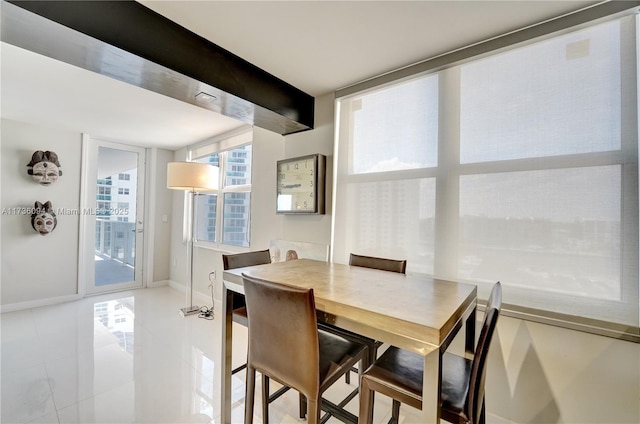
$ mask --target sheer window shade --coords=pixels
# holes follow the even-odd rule
[[[636,16],[626,16],[454,66],[439,72],[337,99],[338,128],[333,260],[346,263],[350,252],[408,259],[407,271],[478,284],[481,298],[492,282],[503,282],[505,303],[639,327],[638,269],[638,145]]]

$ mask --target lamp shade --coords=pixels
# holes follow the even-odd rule
[[[218,176],[219,168],[211,164],[192,162],[169,162],[167,169],[167,188],[172,189],[190,191],[196,192],[201,191],[209,191],[218,189]]]

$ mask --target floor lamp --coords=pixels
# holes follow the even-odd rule
[[[167,169],[167,187],[170,189],[187,191],[190,193],[191,219],[189,223],[190,234],[189,245],[189,285],[187,289],[187,306],[180,310],[181,316],[186,316],[200,312],[200,307],[193,304],[193,286],[194,264],[194,244],[196,228],[195,229],[196,206],[196,193],[204,191],[218,190],[218,178],[219,168],[210,164],[193,162],[169,162]]]

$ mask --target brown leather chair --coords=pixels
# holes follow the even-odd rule
[[[254,398],[256,371],[261,372],[263,385],[262,395],[263,415],[263,423],[268,424],[268,392],[269,379],[273,379],[282,384],[297,389],[306,400],[308,424],[319,424],[322,401],[321,394],[344,374],[350,370],[356,362],[366,360],[367,346],[318,329],[313,289],[305,289],[254,278],[242,274],[247,305],[249,338],[246,392],[245,397],[245,424],[253,423]]]
[[[267,264],[271,263],[270,250],[265,248],[265,250],[253,251],[235,254],[226,254],[222,255],[224,269],[227,270],[256,265]]]
[[[406,267],[407,261],[360,255],[351,253],[350,258],[349,265],[400,273],[406,274]],[[347,334],[347,336],[353,336],[357,337],[359,341],[366,343],[370,349],[370,361],[373,362],[377,357],[377,350],[383,344],[375,340],[359,335],[351,334]],[[337,329],[333,326],[320,324],[322,329],[334,332],[338,331],[344,335],[344,330]],[[350,375],[348,372],[345,376],[345,380],[347,384],[350,384]],[[358,372],[358,369],[353,368],[352,372]]]
[[[485,424],[485,403],[484,398],[486,370],[489,349],[500,313],[502,298],[501,284],[497,282],[494,286],[489,298],[482,327],[473,360],[445,352],[442,359],[442,380],[440,398],[440,412],[442,419],[452,423]],[[361,377],[360,410],[361,422],[371,423],[373,418],[369,409],[373,391],[381,393],[393,398],[392,418],[389,422],[398,423],[400,403],[404,403],[418,409],[422,409],[422,394],[424,358],[417,354],[391,346]]]
[[[265,248],[265,250],[253,251],[235,254],[222,254],[223,265],[223,269],[227,270],[256,265],[267,264],[271,263],[270,250]],[[235,292],[233,300],[233,311],[232,313],[233,321],[246,327],[247,325],[247,316],[244,296]],[[232,375],[246,368],[246,362],[244,364],[232,370]]]
[[[405,274],[407,262],[406,260],[398,260],[383,258],[359,255],[351,253],[349,264],[353,266],[357,266],[388,271],[401,273]]]

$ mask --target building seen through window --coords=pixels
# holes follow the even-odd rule
[[[196,162],[207,163],[220,167],[221,171],[220,186],[217,193],[199,193],[196,202],[196,241],[245,247],[249,247],[250,243],[251,178],[252,148],[250,144],[195,159]]]

